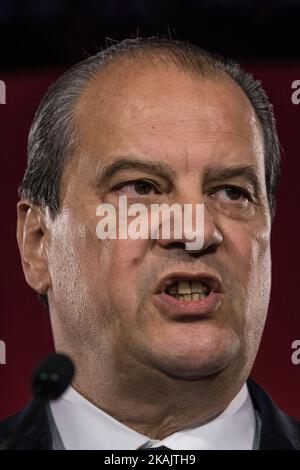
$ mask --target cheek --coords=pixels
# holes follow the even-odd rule
[[[270,231],[262,228],[248,226],[233,230],[228,247],[227,254],[232,271],[238,283],[239,298],[242,303],[244,336],[248,338],[246,342],[251,345],[255,350],[260,340],[264,325],[269,303],[271,283],[271,265],[270,242]]]
[[[63,213],[56,222],[52,232],[49,262],[53,289],[54,294],[64,289],[70,296],[73,299],[79,296],[84,300],[94,292],[96,294],[102,283],[103,278],[102,273],[106,273],[108,256],[105,242],[102,242],[103,246],[100,249],[100,242],[96,237],[94,226],[69,213]]]
[[[264,327],[269,305],[271,286],[271,263],[270,240],[268,235],[261,232],[252,237],[252,247],[250,255],[249,281],[247,287],[247,307],[245,313],[247,327],[246,330],[247,341],[253,351],[253,358],[255,355],[260,342]]]
[[[74,291],[75,286],[84,290],[83,294],[93,295],[97,298],[99,292],[104,298],[104,292],[109,293],[109,297],[113,298],[117,296],[126,297],[133,289],[136,273],[143,261],[148,248],[148,240],[133,240],[129,239],[123,240],[100,240],[97,236],[96,230],[97,226],[97,219],[93,219],[92,215],[83,219],[80,214],[65,210],[57,219],[53,227],[51,241],[50,260],[50,268],[53,287],[57,289],[61,286]]]
[[[249,295],[251,298],[257,312],[257,316],[263,316],[264,310],[266,314],[269,301],[271,286],[271,259],[270,238],[270,234],[262,231],[256,233],[252,238],[250,257],[249,291]]]
[[[149,247],[149,240],[134,240],[128,239],[126,240],[111,240],[107,243],[109,260],[107,275],[107,287],[111,298],[113,298],[115,303],[117,302],[124,305],[124,302],[133,302],[138,301],[139,292],[136,286],[139,284],[140,278],[146,272],[145,257]]]
[[[82,344],[89,338],[99,339],[99,327],[103,333],[105,325],[110,325],[112,321],[111,310],[111,301],[107,287],[107,282],[111,259],[111,251],[107,243],[96,238],[94,226],[84,223],[80,223],[74,218],[67,219],[58,223],[51,239],[50,261],[50,269],[52,281],[52,288],[49,296],[52,308],[53,325],[56,337],[66,334],[70,340],[78,342],[78,338],[81,338]]]
[[[227,230],[225,238],[225,244],[230,265],[234,268],[234,271],[245,289],[247,285],[249,286],[254,282],[259,282],[266,277],[270,278],[271,263],[270,252],[270,230],[266,227],[259,227],[256,225],[241,225],[235,226]]]

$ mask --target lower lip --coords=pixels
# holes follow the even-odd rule
[[[164,311],[168,316],[176,318],[176,317],[181,316],[184,318],[186,316],[198,317],[202,317],[211,314],[216,311],[219,307],[221,303],[222,293],[212,292],[206,297],[196,301],[181,301],[163,292],[155,296],[155,303],[158,303],[158,306],[162,307]]]

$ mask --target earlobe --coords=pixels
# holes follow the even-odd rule
[[[49,232],[41,208],[27,201],[22,200],[18,203],[17,208],[18,219],[17,226],[17,239],[21,257],[24,274],[28,284],[36,291],[41,294],[46,294],[51,284],[51,280],[48,265],[48,256]]]

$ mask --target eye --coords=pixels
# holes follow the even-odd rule
[[[114,189],[127,195],[132,196],[140,195],[140,196],[152,194],[160,194],[160,192],[156,185],[152,182],[147,180],[134,180],[136,181],[132,181],[121,183],[114,188]]]
[[[252,197],[249,191],[243,188],[237,187],[239,186],[230,185],[226,185],[215,189],[213,194],[216,195],[218,192],[223,200],[225,199],[225,202],[230,201],[235,201],[239,202],[252,201]]]

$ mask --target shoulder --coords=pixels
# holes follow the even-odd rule
[[[2,442],[11,431],[18,420],[18,417],[21,413],[18,414],[10,417],[5,419],[5,420],[0,422],[0,442]]]
[[[260,444],[260,450],[271,449],[281,449],[300,450],[300,422],[280,410],[267,392],[259,385],[250,378],[247,382],[248,387],[253,403],[259,414],[262,422]]]

